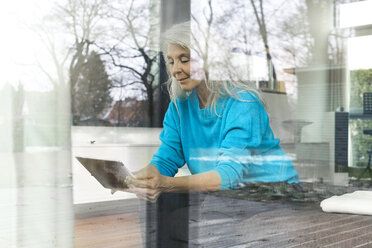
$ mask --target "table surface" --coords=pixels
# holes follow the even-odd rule
[[[194,208],[198,214],[198,218],[192,217],[190,221],[190,233],[194,233],[189,242],[190,247],[322,247],[372,247],[372,216],[326,213],[322,212],[318,204],[310,203],[297,204],[289,202],[262,202],[211,195],[202,207],[191,204],[191,214]],[[110,203],[95,203],[95,206],[84,204],[76,206],[75,237],[77,247],[141,247],[142,243],[140,222],[145,220],[139,218],[138,206],[139,201],[135,199],[117,201]]]

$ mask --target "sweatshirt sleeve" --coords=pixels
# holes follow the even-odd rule
[[[216,170],[221,177],[222,181],[221,189],[230,189],[235,187],[244,180],[245,175],[249,173],[249,165],[255,150],[261,145],[262,137],[265,133],[268,127],[268,117],[262,103],[257,99],[247,101],[234,100],[226,114],[226,124],[222,131],[223,133],[223,137],[218,156]]]
[[[180,135],[179,130],[179,126],[180,118],[177,110],[175,104],[171,102],[165,115],[163,123],[163,129],[160,135],[161,144],[157,152],[154,154],[150,163],[154,165],[159,171],[163,175],[172,177],[177,173],[179,168],[180,168],[185,164],[185,160],[182,148]]]

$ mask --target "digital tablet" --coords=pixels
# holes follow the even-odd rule
[[[75,157],[91,174],[103,187],[110,189],[121,189],[128,188],[125,182],[126,177],[134,177],[132,173],[126,168],[122,162],[118,161],[104,160],[88,158],[80,157]]]

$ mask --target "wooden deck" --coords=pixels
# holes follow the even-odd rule
[[[259,202],[222,197],[208,196],[208,200],[201,206],[191,206],[190,229],[191,236],[190,247],[282,247],[372,247],[372,216],[367,216],[344,214],[332,214],[322,212],[318,204],[302,204],[271,202]],[[76,205],[75,240],[77,248],[90,247],[141,247],[142,243],[140,222],[145,220],[140,217],[138,200],[134,199],[105,203]]]

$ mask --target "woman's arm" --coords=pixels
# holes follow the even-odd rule
[[[166,187],[168,187],[168,192],[178,192],[201,191],[215,191],[220,190],[221,184],[221,177],[217,171],[211,170],[213,171],[209,171],[193,175],[180,177],[168,177],[166,180]]]
[[[126,183],[130,186],[130,190],[124,190],[136,194],[138,197],[146,200],[155,201],[161,192],[176,192],[178,193],[194,191],[216,191],[220,189],[221,185],[221,178],[217,171],[209,171],[189,176],[177,177],[170,177],[161,175],[159,171],[155,166],[150,164],[144,168],[134,174],[136,178],[127,178]]]

